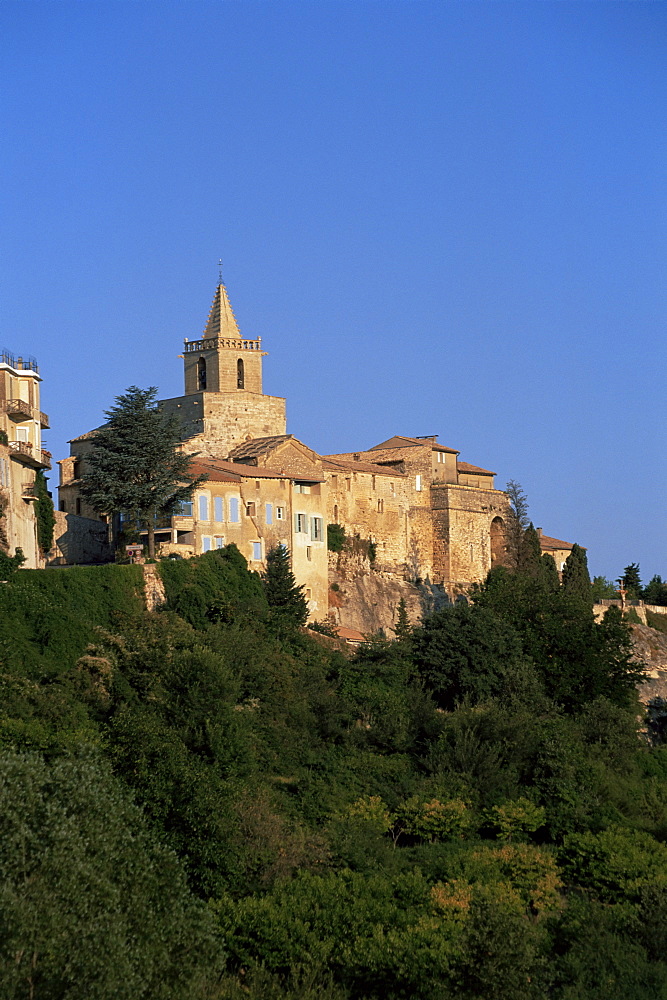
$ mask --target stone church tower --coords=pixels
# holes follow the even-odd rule
[[[163,411],[176,413],[181,420],[184,442],[203,456],[223,458],[235,447],[251,439],[286,434],[285,398],[265,395],[262,391],[262,358],[267,355],[261,348],[261,338],[251,340],[242,338],[225,286],[221,282],[216,289],[208,319],[202,338],[184,343],[184,396],[161,401]]]

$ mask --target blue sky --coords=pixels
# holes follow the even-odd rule
[[[436,434],[463,458],[523,484],[532,518],[546,533],[588,546],[590,570],[614,579],[631,560],[640,563],[643,580],[667,571],[665,519],[665,341],[667,8],[660,2],[375,2],[10,2],[0,4],[0,347],[37,357],[44,378],[42,404],[52,421],[46,444],[58,459],[67,453],[66,440],[102,422],[104,409],[131,384],[158,386],[163,397],[182,393],[181,341],[201,335],[223,257],[225,281],[243,334],[265,340],[265,392],[288,397],[288,429],[320,453],[366,448],[394,434]]]

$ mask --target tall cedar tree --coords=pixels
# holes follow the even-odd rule
[[[519,565],[521,543],[524,533],[529,526],[527,497],[519,483],[513,480],[508,480],[505,490],[510,502],[506,517],[506,534],[505,539],[507,558],[507,564],[510,569],[516,570]]]
[[[266,566],[266,571],[263,577],[263,581],[266,597],[270,608],[296,625],[304,625],[308,617],[308,604],[304,594],[304,589],[302,585],[297,585],[291,569],[289,551],[283,544],[278,544],[267,553]]]
[[[193,477],[188,470],[193,456],[177,450],[180,437],[178,417],[161,413],[156,404],[157,387],[142,389],[132,385],[124,394],[116,397],[116,405],[106,412],[109,421],[96,431],[92,450],[86,458],[86,470],[82,478],[81,495],[96,511],[112,514],[124,513],[144,522],[147,528],[149,557],[155,554],[154,522],[156,517],[174,515],[180,508],[182,503],[191,500],[195,488],[205,477]]]
[[[562,582],[564,591],[571,595],[580,597],[592,604],[592,594],[590,577],[588,571],[586,551],[575,542],[569,555],[566,560],[562,575]]]

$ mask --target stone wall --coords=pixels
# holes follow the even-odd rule
[[[54,544],[48,558],[49,565],[61,565],[101,563],[112,561],[114,557],[113,549],[108,541],[108,529],[104,522],[60,511],[55,511]]]
[[[507,509],[507,497],[502,491],[447,484],[434,484],[431,489],[434,544],[434,581],[444,586],[451,592],[463,592],[473,583],[483,581],[492,565],[491,526],[495,518],[503,518]]]
[[[202,392],[160,401],[161,408],[168,413],[175,413],[181,421],[183,437],[187,447],[205,456],[225,459],[231,449],[249,439],[286,434],[285,399],[244,391],[232,393],[220,393]]]

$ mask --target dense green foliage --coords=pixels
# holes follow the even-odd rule
[[[37,535],[39,548],[43,554],[47,552],[52,548],[55,523],[54,505],[47,488],[47,482],[42,469],[36,471],[35,482],[35,493],[37,497],[35,504],[35,513],[37,524]]]
[[[132,385],[124,394],[117,397],[114,406],[106,412],[108,422],[95,432],[92,450],[86,456],[86,468],[81,481],[81,494],[96,511],[117,515],[123,513],[141,521],[148,529],[149,555],[154,556],[154,519],[162,515],[173,515],[179,511],[183,502],[191,500],[194,487],[205,478],[192,476],[189,471],[192,456],[177,449],[180,439],[180,425],[177,416],[163,414],[156,403],[157,387],[142,389]]]
[[[640,735],[628,630],[615,607],[596,625],[588,592],[553,585],[553,576],[529,555],[521,572],[494,570],[472,598],[413,624],[400,614],[394,640],[372,640],[350,659],[312,639],[269,604],[264,584],[233,546],[190,560],[159,563],[168,603],[159,612],[145,613],[138,598],[140,567],[17,573],[0,588],[1,709],[0,800],[0,984],[10,1000],[147,997],[231,1000],[667,1000],[667,748]]]

